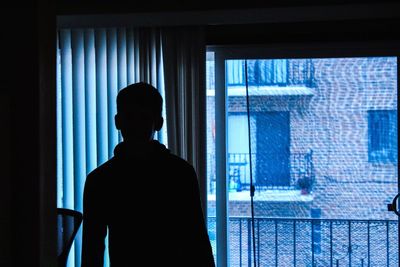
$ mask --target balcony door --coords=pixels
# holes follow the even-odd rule
[[[256,155],[257,166],[255,184],[260,187],[271,186],[288,186],[290,183],[289,160],[290,137],[289,112],[258,112],[257,117],[256,142],[258,152]]]

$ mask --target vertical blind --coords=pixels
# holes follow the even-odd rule
[[[164,97],[164,82],[161,39],[159,29],[102,28],[100,29],[62,29],[58,30],[57,71],[57,187],[58,193],[57,206],[82,211],[82,201],[84,185],[87,174],[113,156],[113,148],[121,141],[121,137],[114,125],[114,117],[116,113],[116,98],[118,91],[129,84],[141,81],[147,82],[159,89]],[[77,234],[74,247],[71,251],[69,261],[69,266],[80,266],[81,250],[81,233]],[[166,145],[166,125],[158,134],[157,139]]]

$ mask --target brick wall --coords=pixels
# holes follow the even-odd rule
[[[395,219],[394,215],[386,211],[386,205],[396,193],[397,187],[397,164],[376,164],[368,162],[368,122],[367,111],[383,109],[397,110],[397,74],[395,58],[348,58],[346,59],[322,59],[314,60],[316,93],[310,103],[307,121],[313,122],[313,136],[309,136],[310,144],[314,151],[314,163],[316,171],[317,183],[314,193],[315,198],[312,206],[321,208],[323,217],[332,218]],[[293,130],[303,128],[299,127],[292,127]],[[292,132],[294,137],[297,132]]]

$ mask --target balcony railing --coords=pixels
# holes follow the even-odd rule
[[[349,266],[360,266],[399,267],[398,220],[356,220],[322,219],[274,218],[255,218],[255,224],[256,260],[257,266],[281,266],[285,267],[294,266]],[[230,267],[253,267],[253,252],[251,226],[251,218],[244,218],[230,217],[229,222],[229,239]],[[207,222],[214,253],[216,247],[215,232],[216,222],[215,217],[209,217]]]
[[[315,179],[315,175],[313,161],[313,152],[311,149],[304,153],[290,153],[287,169],[288,168],[290,175],[290,183],[285,186],[266,186],[258,182],[256,169],[257,165],[256,159],[257,155],[256,153],[252,153],[253,172],[252,172],[254,184],[260,189],[293,189],[298,187],[298,181],[301,179],[308,178],[313,183]],[[228,153],[227,157],[228,163],[228,167],[229,187],[238,191],[245,190],[249,190],[250,186],[250,153]],[[207,166],[209,166],[208,170],[209,186],[209,192],[214,194],[215,186],[215,170],[213,167],[215,163],[215,154],[208,154],[208,161]]]
[[[314,74],[315,71],[312,59],[297,59],[285,60],[280,59],[276,60],[251,60],[248,65],[248,75],[247,80],[250,86],[301,86],[314,87],[315,83]],[[226,81],[228,86],[245,86],[246,76],[244,60],[236,60],[227,64],[230,66],[227,69]],[[207,74],[206,85],[207,89],[211,89],[215,88],[215,67],[213,59],[208,59],[206,64]]]

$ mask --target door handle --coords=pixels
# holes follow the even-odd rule
[[[391,203],[387,205],[388,209],[388,211],[393,211],[396,215],[400,217],[400,212],[398,210],[397,205],[397,201],[400,196],[400,193],[396,195],[393,200],[392,203]]]

